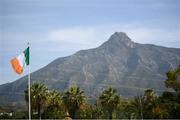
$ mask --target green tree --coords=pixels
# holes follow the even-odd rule
[[[120,99],[120,103],[118,105],[117,109],[115,111],[115,119],[126,119],[130,118],[130,114],[127,108],[127,107],[130,103],[130,100],[126,98],[127,99],[121,98]]]
[[[93,117],[93,106],[91,104],[85,103],[84,103],[79,110],[78,109],[77,115],[79,119],[92,119]]]
[[[64,110],[63,106],[62,95],[60,94],[61,93],[55,90],[51,90],[53,91],[49,91],[48,96],[48,100],[47,98],[48,104],[47,102],[47,107],[43,114],[43,118],[50,119],[61,119],[65,117],[64,114]]]
[[[143,110],[144,104],[144,100],[143,96],[136,96],[135,98],[131,100],[129,104],[127,105],[126,110],[128,112],[130,120],[131,118],[134,119],[142,119],[143,118],[143,114],[144,108]]]
[[[60,94],[61,93],[55,90],[52,91],[51,90],[48,94],[48,107],[53,109],[54,108],[58,108],[62,106],[62,95]]]
[[[152,119],[158,119],[167,118],[168,116],[169,115],[167,110],[161,102],[160,99],[152,89],[147,89],[144,94],[144,100],[143,98],[144,102],[143,113],[144,118],[150,119],[154,118]]]
[[[75,114],[85,102],[85,100],[84,91],[81,91],[79,87],[73,87],[69,88],[64,94],[63,97],[63,102],[67,110],[70,115],[71,118],[75,118]]]
[[[93,119],[107,119],[108,117],[108,112],[105,110],[104,109],[101,105],[97,104],[96,103],[93,107],[93,111],[92,116]]]
[[[168,111],[164,105],[160,104],[155,106],[152,108],[152,116],[150,116],[154,119],[159,119],[168,118],[169,116],[169,115]]]
[[[167,78],[165,82],[165,84],[167,88],[172,88],[170,89],[172,90],[163,92],[162,96],[161,97],[161,102],[162,102],[164,106],[166,106],[167,109],[170,115],[169,118],[173,119],[174,118],[180,118],[180,113],[179,115],[180,111],[180,66],[178,66],[178,67],[167,72],[167,75],[166,73]]]
[[[99,97],[99,101],[101,105],[104,109],[108,111],[109,115],[109,119],[112,119],[113,112],[117,107],[119,103],[120,100],[116,90],[110,87],[111,88],[106,89],[108,90],[103,91],[102,95]]]
[[[155,93],[152,89],[147,89],[144,93],[143,100],[143,104],[144,102],[143,107],[143,117],[146,118],[152,118],[153,115],[152,110],[152,109],[156,108],[156,107],[158,103],[157,100],[158,102],[157,98],[158,99],[157,95]]]
[[[168,71],[166,75],[167,77],[166,82],[165,80],[166,87],[171,88],[177,93],[175,94],[179,94],[180,92],[180,65],[178,68],[171,70],[169,72]]]
[[[30,89],[31,95],[30,94],[31,100],[31,108],[33,112],[33,109],[35,113],[36,111],[38,115],[38,118],[41,118],[41,114],[42,110],[45,106],[47,103],[47,101],[48,97],[47,99],[48,90],[47,86],[46,86],[43,84],[39,83],[35,83],[31,85]],[[28,101],[28,90],[25,90],[25,99],[27,103]]]
[[[142,119],[140,118],[150,119],[154,118],[155,119],[167,118],[168,116],[169,115],[167,110],[161,102],[159,98],[152,89],[147,89],[144,93],[144,95],[142,96],[135,97],[130,103],[128,106],[127,111],[129,111],[129,114],[130,118],[135,118]]]

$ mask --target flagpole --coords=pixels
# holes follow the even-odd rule
[[[143,120],[143,110],[142,106],[143,108],[141,98],[140,96],[140,104],[141,108],[140,106],[141,110],[140,108],[141,114],[141,120]]]
[[[28,95],[29,107],[28,105],[29,111],[29,120],[31,120],[31,105],[30,92],[30,63],[28,66]],[[30,50],[30,46],[28,42],[29,52]],[[29,57],[30,59],[30,56]],[[30,60],[29,59],[29,61],[30,61]]]

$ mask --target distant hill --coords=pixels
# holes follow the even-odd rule
[[[69,86],[76,85],[80,87],[84,90],[89,99],[93,99],[97,97],[101,92],[103,90],[109,86],[116,88],[121,95],[127,97],[131,97],[139,94],[144,90],[148,88],[152,88],[159,92],[165,89],[164,82],[166,78],[165,74],[169,70],[176,67],[180,64],[180,49],[170,48],[163,47],[149,44],[141,44],[133,42],[125,33],[121,32],[115,32],[108,40],[100,46],[94,49],[82,50],[70,56],[65,57],[56,59],[51,63],[39,70],[31,74],[31,82],[40,82],[46,84],[51,89],[55,89],[63,91],[69,87]],[[26,76],[16,81],[11,83],[0,85],[0,105],[11,104],[13,105],[18,104],[24,104],[24,91],[27,86],[27,78]]]

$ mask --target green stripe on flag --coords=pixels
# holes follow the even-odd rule
[[[25,56],[25,61],[26,65],[29,65],[29,61],[30,63],[29,59],[30,55],[29,57],[29,48],[30,47],[26,48],[23,52]]]

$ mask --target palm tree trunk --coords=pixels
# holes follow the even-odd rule
[[[113,111],[109,111],[109,119],[112,119],[112,115]]]
[[[69,112],[72,119],[75,119],[75,110],[70,110]]]
[[[41,104],[39,104],[38,107],[38,118],[41,119]]]

